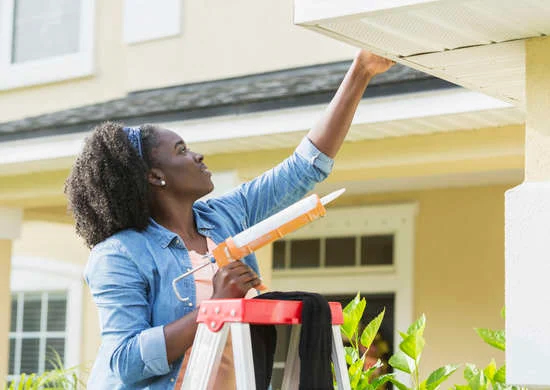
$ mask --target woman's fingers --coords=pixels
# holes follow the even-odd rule
[[[214,289],[213,297],[222,298],[238,298],[244,296],[250,288],[260,285],[261,281],[257,274],[249,267],[240,261],[235,261],[219,269],[213,279]]]

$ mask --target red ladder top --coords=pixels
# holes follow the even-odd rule
[[[301,314],[303,303],[299,301],[271,300],[262,299],[222,299],[206,300],[201,303],[197,320],[197,322],[206,323],[210,330],[216,332],[220,330],[226,322],[235,322],[255,324],[263,324],[278,325],[285,324],[289,325],[301,323]],[[332,325],[339,325],[343,324],[343,316],[341,304],[337,302],[329,302],[332,318]]]

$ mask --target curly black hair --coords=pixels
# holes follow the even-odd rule
[[[115,122],[105,122],[95,127],[90,136],[86,138],[83,149],[77,158],[65,184],[65,193],[68,199],[68,206],[75,219],[77,234],[82,237],[88,246],[92,247],[119,231],[130,228],[140,231],[146,228],[150,215],[150,192],[146,174],[154,163],[151,158],[151,151],[158,143],[156,132],[157,126],[149,124],[140,125],[141,133],[143,159],[131,144],[123,130],[123,124]]]

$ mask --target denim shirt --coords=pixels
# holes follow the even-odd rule
[[[85,271],[85,278],[99,312],[102,342],[88,381],[88,388],[93,390],[134,389],[173,389],[182,359],[168,364],[163,327],[196,309],[195,292],[195,282],[192,276],[181,280],[178,285],[180,294],[188,299],[184,302],[179,301],[172,289],[172,280],[192,268],[187,249],[180,237],[152,220],[144,232],[130,229],[119,232],[93,247]],[[299,200],[331,172],[333,161],[314,146],[308,139],[304,138],[293,154],[278,165],[260,176],[217,198],[196,202],[193,207],[194,214],[199,233],[219,243]],[[259,272],[255,254],[241,259],[255,271]]]

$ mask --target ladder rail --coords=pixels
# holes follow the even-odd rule
[[[191,355],[185,373],[184,379],[180,390],[189,390],[206,389],[212,376],[213,369],[219,364],[228,337],[229,327],[225,325],[219,332],[211,332],[204,323],[199,323],[191,352]]]
[[[332,347],[332,360],[334,367],[334,372],[336,377],[336,381],[338,385],[338,390],[351,390],[351,387],[349,379],[347,365],[345,359],[345,352],[344,350],[341,336],[340,325],[332,325],[332,340],[333,338]]]
[[[231,323],[231,332],[236,380],[237,389],[242,390],[256,390],[255,375],[250,329],[249,323]]]
[[[282,389],[287,390],[297,390],[298,388],[300,377],[300,368],[299,345],[301,325],[292,326],[289,344],[282,383]]]

